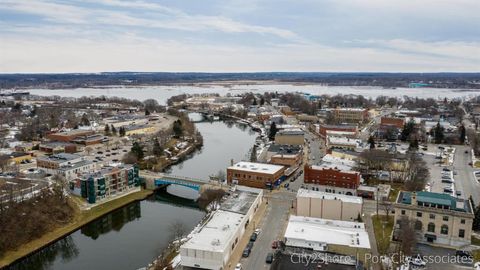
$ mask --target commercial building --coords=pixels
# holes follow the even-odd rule
[[[57,174],[64,176],[67,180],[71,180],[77,177],[78,175],[95,170],[95,164],[84,157],[76,154],[61,153],[56,155],[37,157],[37,167],[52,175]]]
[[[304,131],[300,129],[284,129],[286,130],[281,130],[276,133],[275,138],[275,143],[277,144],[292,145],[303,145],[304,143]]]
[[[251,222],[255,213],[262,202],[263,191],[259,189],[237,186],[236,190],[222,203],[220,209],[215,211],[205,220],[200,224],[188,235],[188,239],[180,248],[181,264],[185,267],[189,267],[218,270],[223,269],[228,269],[228,264],[230,257],[238,246],[240,240],[244,234],[247,227]]]
[[[285,243],[287,247],[301,248],[320,252],[325,251],[337,252],[341,250],[341,254],[355,255],[363,251],[367,251],[371,248],[368,235],[364,223],[316,218],[291,215],[289,220],[285,234]]]
[[[327,136],[326,141],[326,145],[327,149],[334,149],[355,150],[359,148],[363,145],[362,141],[358,139],[352,139],[347,137]]]
[[[144,125],[132,125],[134,126],[129,126],[125,127],[125,135],[129,136],[134,135],[141,135],[145,134],[152,133],[155,131],[155,127],[154,126]]]
[[[39,150],[48,153],[52,154],[63,153],[73,153],[77,152],[77,146],[76,144],[61,142],[48,142],[44,143],[39,144]]]
[[[337,108],[333,110],[333,115],[335,120],[339,122],[354,123],[360,123],[365,121],[369,119],[369,114],[368,109],[362,108]]]
[[[285,168],[284,166],[260,163],[246,162],[242,161],[235,164],[227,168],[227,182],[230,184],[236,184],[240,185],[253,187],[260,188],[270,187],[279,185],[285,178],[284,174]]]
[[[71,182],[71,187],[74,193],[86,199],[89,203],[93,204],[106,198],[119,195],[126,192],[139,185],[140,182],[139,177],[139,171],[137,165],[119,165],[115,166],[111,166],[105,167],[97,171],[90,173],[85,173]]]
[[[316,191],[307,189],[299,189],[297,193],[296,202],[296,215],[301,216],[319,218],[336,220],[353,221],[357,220],[362,213],[362,209],[363,201],[360,197]]]
[[[384,116],[386,117],[381,117],[381,120],[380,125],[385,126],[390,126],[395,127],[399,129],[401,129],[404,127],[405,123],[405,118],[403,117],[390,117]]]
[[[49,134],[48,133],[47,138],[53,141],[67,142],[71,142],[77,138],[84,136],[92,135],[96,132],[92,130],[88,130],[74,129],[75,130],[61,132]]]
[[[23,152],[10,152],[12,153],[1,155],[0,153],[0,161],[6,160],[6,163],[9,164],[19,164],[27,162],[31,162],[32,157],[30,154]]]
[[[357,136],[358,132],[357,126],[355,125],[328,125],[318,124],[320,125],[316,125],[316,131],[321,137],[326,138],[327,135],[330,135],[327,133],[334,134],[333,132],[344,132],[348,137],[352,137]]]
[[[148,122],[148,118],[143,115],[127,114],[123,114],[125,115],[118,115],[108,118],[104,119],[105,124],[112,125],[116,128],[132,126],[139,125],[146,125]]]
[[[361,176],[359,172],[351,170],[355,163],[354,161],[346,160],[335,158],[330,155],[324,156],[320,165],[310,165],[306,164],[304,167],[304,182],[307,184],[314,184],[322,191],[333,193],[351,195],[356,195],[356,191],[361,182]]]
[[[80,136],[71,141],[78,144],[80,144],[85,145],[85,146],[97,144],[107,141],[108,141],[108,137],[106,137],[100,134],[90,134],[92,135],[88,135]]]
[[[400,192],[394,205],[395,213],[395,228],[394,237],[398,239],[401,233],[401,221],[405,218],[414,223],[417,239],[421,243],[441,245],[449,247],[461,247],[471,244],[472,225],[474,216],[472,206],[469,200],[460,199],[444,193],[422,192],[407,192]]]
[[[269,146],[266,154],[266,158],[267,162],[272,164],[285,166],[292,167],[298,166],[302,162],[303,156],[303,148],[298,145],[287,145],[273,144]]]

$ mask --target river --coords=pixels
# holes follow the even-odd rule
[[[204,217],[204,212],[200,211],[194,201],[176,197],[164,192],[160,192],[140,202],[132,203],[88,224],[70,235],[39,251],[15,264],[11,269],[46,270],[70,270],[101,269],[131,270],[146,266],[168,245],[172,234],[171,226],[180,221],[188,232]],[[256,135],[248,126],[231,122],[202,122],[196,124],[204,139],[204,146],[189,158],[181,163],[170,168],[171,173],[178,175],[207,179],[209,175],[215,174],[220,170],[225,170],[232,158],[237,161],[246,157],[250,148],[254,143]],[[172,188],[173,193],[182,193],[186,190]]]

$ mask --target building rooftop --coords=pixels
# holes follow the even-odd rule
[[[129,169],[134,166],[133,165],[127,164],[119,164],[115,166],[106,166],[100,169],[93,172],[84,173],[82,176],[83,179],[87,179],[90,177],[96,178],[101,177],[123,169]]]
[[[302,147],[298,145],[289,145],[275,144],[271,144],[268,149],[268,152],[273,152],[277,154],[290,155],[295,155],[302,151]]]
[[[352,196],[340,194],[329,193],[320,191],[316,191],[307,189],[299,188],[297,194],[297,198],[300,197],[315,198],[319,198],[327,200],[341,200],[339,201],[345,202],[361,204],[363,203],[363,199],[360,197],[356,196]]]
[[[276,133],[279,135],[304,135],[304,131],[298,128],[292,128],[290,129],[286,129],[280,130]]]
[[[330,154],[326,154],[322,159],[322,163],[318,165],[311,165],[312,169],[318,169],[316,170],[327,169],[331,169],[335,168],[341,171],[354,173],[355,171],[352,169],[356,166],[356,162],[351,160],[344,159],[335,157]]]
[[[150,127],[149,126],[145,124],[141,124],[143,125],[130,125],[125,127],[125,130],[128,131],[137,130],[142,129]]]
[[[237,229],[240,225],[244,215],[228,211],[220,210],[216,210],[203,225],[197,228],[190,234],[191,238],[187,242],[183,244],[182,248],[201,250],[216,252],[222,252],[226,249],[230,249],[229,241],[237,231]]]
[[[77,159],[82,158],[82,156],[74,154],[64,153],[60,153],[58,154],[54,154],[56,155],[38,157],[37,159],[40,160],[50,161],[57,162],[64,162],[73,160]]]
[[[370,244],[368,235],[364,223],[345,221],[334,220],[297,216],[292,215],[289,220],[285,235],[286,240],[287,238],[287,245],[302,246],[302,242],[316,242],[320,243],[347,246],[357,248],[363,248],[370,249]]]
[[[356,131],[357,127],[356,125],[330,125],[324,124],[326,125],[320,125],[320,127],[322,127],[326,129],[355,129]]]
[[[432,192],[420,191],[416,193],[417,204],[420,206],[431,207],[463,212],[472,213],[469,201],[465,201],[464,199],[457,198],[445,193],[438,193]],[[398,196],[397,203],[409,205],[413,204],[412,203],[412,192],[402,191]]]
[[[283,169],[284,168],[283,166],[268,164],[261,163],[257,163],[241,161],[237,163],[232,166],[228,167],[228,169],[238,170],[250,172],[273,174]]]
[[[329,144],[344,145],[350,145],[355,147],[359,147],[362,143],[362,141],[358,139],[354,139],[346,137],[328,136],[327,135],[327,139]]]
[[[54,133],[52,134],[55,135],[72,136],[78,135],[81,135],[89,133],[94,133],[94,131],[92,130],[74,129],[69,131],[65,131]]]
[[[348,111],[359,112],[363,112],[367,110],[368,109],[362,108],[336,108],[336,110],[343,111]]]
[[[248,211],[254,202],[258,195],[258,191],[257,193],[251,192],[244,190],[239,190],[237,189],[233,194],[233,195],[228,197],[225,201],[222,202],[220,209],[226,211],[228,211],[245,215]]]

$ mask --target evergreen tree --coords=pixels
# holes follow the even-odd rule
[[[250,158],[250,162],[257,162],[257,145],[254,145],[252,149]]]
[[[465,143],[466,135],[466,130],[464,125],[460,125],[462,126],[458,129],[460,129],[460,141],[462,144]]]
[[[106,123],[104,130],[106,136],[107,134],[107,136],[110,135],[110,126],[107,124]]]
[[[410,135],[414,130],[415,126],[415,122],[414,121],[410,121],[406,123],[405,123],[400,136],[401,141],[407,141]]]
[[[252,105],[254,105],[254,106],[258,105],[257,102],[256,98],[254,96]]]
[[[112,135],[117,135],[117,131],[114,125],[112,123],[111,128]]]
[[[145,115],[147,116],[151,114],[149,110],[147,108],[145,111]]]
[[[440,125],[439,121],[433,131],[434,135],[434,140],[436,144],[441,144],[444,138],[444,128]]]
[[[139,160],[142,159],[143,159],[144,155],[143,145],[142,147],[138,142],[134,142],[132,146],[131,151]]]
[[[163,154],[163,150],[158,140],[158,138],[154,138],[153,146],[153,150],[152,151],[153,155],[157,156],[157,157],[162,155]]]
[[[263,106],[265,104],[265,100],[263,96],[262,96],[260,100],[260,106]]]
[[[419,146],[419,143],[417,138],[415,138],[411,140],[410,139],[409,150],[418,150]]]
[[[480,205],[474,209],[474,217],[472,225],[472,230],[476,231],[480,231]]]
[[[276,123],[274,122],[272,122],[270,127],[269,134],[269,138],[272,142],[275,138],[275,136],[278,130],[276,126]]]
[[[180,119],[179,119],[175,121],[174,121],[173,125],[173,129],[174,135],[177,139],[178,138],[183,135],[183,128],[182,123]]]
[[[90,122],[88,118],[87,114],[83,114],[81,118],[81,121],[80,122],[82,126],[90,126]]]
[[[119,130],[119,135],[120,137],[124,137],[126,135],[126,131],[124,127],[120,127]]]
[[[375,141],[373,136],[370,136],[368,140],[368,144],[370,145],[370,149],[374,149],[375,147]]]

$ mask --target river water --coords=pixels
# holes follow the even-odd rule
[[[79,230],[15,264],[11,269],[46,270],[64,270],[107,269],[128,270],[137,269],[145,266],[153,260],[169,243],[172,235],[172,225],[180,221],[188,232],[200,221],[204,214],[192,200],[182,199],[163,192],[151,196],[147,199],[140,202],[132,203],[105,216],[83,227]],[[203,122],[195,124],[204,138],[204,147],[180,164],[173,166],[170,170],[171,174],[207,179],[210,175],[215,174],[227,167],[232,159],[237,161],[246,157],[250,148],[254,142],[256,135],[248,126],[231,122]],[[172,187],[172,193],[181,193],[186,191],[181,189],[176,189]]]

